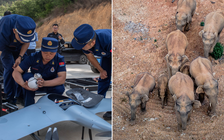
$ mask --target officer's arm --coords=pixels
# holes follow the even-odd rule
[[[44,81],[43,85],[44,87],[47,86],[56,86],[64,84],[66,79],[66,71],[64,71],[56,73],[58,74],[58,77],[51,80],[48,80]]]
[[[19,54],[22,56],[24,56],[24,55],[28,48],[30,43],[24,43],[21,48],[21,50]]]
[[[15,68],[12,74],[12,75],[14,79],[20,86],[24,85],[25,82],[24,81],[22,77],[22,73],[24,72],[21,68],[20,66],[19,66]]]
[[[24,72],[21,68],[20,66],[17,66],[14,70],[12,74],[12,75],[14,79],[19,85],[28,90],[33,91],[35,91],[39,88],[34,89],[29,87],[28,85],[28,81],[24,81],[22,77],[22,73]]]
[[[63,44],[65,43],[64,39],[61,34],[59,34],[60,38],[58,39],[60,39],[60,43]]]
[[[99,63],[92,53],[88,53],[90,54],[84,54],[86,55],[88,59],[91,63],[99,72],[103,72],[104,70],[100,65]]]
[[[30,43],[24,43],[22,46],[21,50],[20,51],[19,56],[24,56],[24,55],[28,48]],[[18,57],[15,61],[14,66],[13,64],[13,69],[15,69],[21,62],[22,58],[20,57]]]

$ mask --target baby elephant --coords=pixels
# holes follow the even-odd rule
[[[165,57],[165,59],[167,63],[168,75],[168,79],[178,71],[180,70],[181,66],[185,64],[188,60],[189,61],[187,56],[185,55],[185,51],[188,45],[187,37],[179,30],[176,30],[167,35],[166,41],[166,45],[168,52],[168,53]]]
[[[199,94],[199,99],[201,102],[202,103],[204,99],[204,95],[206,95],[208,97],[211,107],[209,105],[208,110],[208,115],[211,116],[216,115],[216,110],[215,112],[217,102],[218,88],[218,83],[213,76],[212,65],[210,61],[206,58],[199,57],[197,58],[191,62],[190,69],[190,73],[191,75],[195,80],[196,85],[198,86],[196,90],[196,93]]]
[[[131,125],[133,125],[135,124],[136,114],[136,110],[139,105],[141,105],[141,111],[144,112],[146,111],[146,103],[148,100],[149,92],[153,91],[153,90],[155,86],[155,82],[154,77],[149,74],[150,73],[145,72],[137,75],[134,81],[133,92],[129,94],[128,92],[127,95],[129,98],[129,102],[131,110],[131,122],[130,120]]]
[[[166,106],[167,105],[168,95],[167,89],[168,91],[167,87],[168,89],[168,77],[165,75],[161,75],[158,79],[158,93],[160,100],[161,98],[162,104],[162,108],[164,108],[164,104]]]
[[[202,29],[199,33],[199,36],[203,38],[202,39],[204,46],[204,55],[207,59],[210,53],[212,53],[214,48],[216,44],[219,40],[219,36],[221,32],[224,27],[224,18],[221,12],[217,11],[216,12],[212,12],[207,15],[205,19],[205,24],[203,30]]]
[[[177,29],[181,30],[182,32],[183,30],[184,27],[184,31],[188,31],[189,29],[189,27],[192,21],[192,18],[195,12],[196,8],[196,0],[179,0],[177,4],[177,10],[175,18],[176,16],[176,23]]]
[[[183,130],[186,130],[187,122],[190,118],[191,113],[193,108],[197,108],[201,106],[201,103],[194,98],[194,85],[193,81],[188,75],[177,72],[175,75],[170,78],[168,85],[171,95],[173,95],[173,96],[175,103],[175,110],[178,123],[178,127],[179,131],[182,127]]]

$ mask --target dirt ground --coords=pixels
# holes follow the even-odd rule
[[[103,2],[100,4],[92,8],[84,8],[86,9],[81,8],[77,9],[75,4],[72,12],[67,13],[69,14],[61,14],[57,13],[57,11],[52,12],[53,14],[46,18],[41,21],[40,22],[44,23],[39,27],[37,29],[38,37],[37,48],[40,48],[41,44],[42,38],[47,36],[49,32],[50,33],[53,32],[52,27],[53,24],[56,23],[60,26],[58,31],[63,37],[65,41],[71,42],[73,38],[73,33],[76,28],[82,24],[89,24],[93,27],[94,31],[96,29],[111,29],[111,3],[109,2]],[[69,6],[70,10],[68,11],[72,11],[72,6]],[[38,25],[41,23],[37,23]]]
[[[218,64],[213,63],[214,77],[218,80],[219,84],[218,104],[216,109],[217,113],[217,117],[210,118],[207,114],[208,100],[206,97],[205,104],[198,109],[194,109],[189,122],[185,131],[178,131],[176,116],[174,110],[174,103],[173,98],[169,97],[167,106],[163,109],[161,107],[161,103],[158,97],[156,89],[151,94],[146,106],[147,111],[145,115],[140,115],[140,107],[137,111],[136,123],[133,127],[129,125],[130,113],[130,109],[128,97],[124,93],[132,91],[131,86],[133,85],[135,76],[141,72],[149,72],[156,80],[162,73],[166,73],[167,69],[164,57],[168,53],[165,44],[165,40],[168,34],[176,29],[175,20],[175,16],[177,5],[177,0],[173,3],[169,0],[113,0],[113,139],[118,140],[130,140],[128,139],[140,140],[144,139],[151,140],[177,140],[181,139],[202,140],[217,140],[224,139],[224,104],[223,100],[224,96],[224,66],[223,59],[220,59],[220,63]],[[197,34],[204,28],[199,25],[204,19],[207,14],[218,9],[224,9],[224,0],[212,0],[212,4],[210,0],[197,0],[197,6],[189,32],[184,32],[189,42],[188,46],[185,53],[191,61],[199,56],[204,56],[202,38]],[[224,31],[221,32],[219,42],[224,43]],[[155,38],[158,42],[154,42]]]

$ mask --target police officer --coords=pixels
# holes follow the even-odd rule
[[[74,37],[72,41],[72,45],[75,49],[80,50],[81,48],[91,63],[92,64],[97,68],[100,73],[100,77],[98,83],[98,94],[102,94],[105,98],[106,93],[109,88],[111,79],[111,45],[112,37],[111,30],[109,29],[99,29],[94,31],[92,27],[88,24],[83,24],[77,28],[74,32]],[[111,119],[111,115],[108,111],[104,116],[105,119]],[[94,55],[102,57],[101,58],[101,63],[100,65],[94,56]]]
[[[63,93],[65,89],[63,84],[64,84],[66,77],[66,69],[64,59],[64,57],[57,53],[58,43],[56,39],[48,37],[46,37],[42,39],[42,43],[41,50],[40,52],[33,53],[22,61],[20,65],[13,71],[13,77],[18,84],[23,87],[24,91],[25,103],[25,107],[35,103],[34,97],[35,97],[35,90],[42,91],[49,93],[63,94]],[[38,85],[38,89],[33,89],[28,86],[28,79],[35,76],[33,75],[36,73],[42,74],[42,78],[39,78],[37,83]],[[27,71],[31,66],[31,73],[24,73],[22,76],[22,73]]]
[[[48,34],[47,37],[51,37],[57,39],[59,43],[58,53],[61,53],[61,50],[65,42],[64,39],[60,33],[58,33],[59,26],[57,25],[59,24],[53,24],[52,26],[53,32]]]
[[[23,58],[23,56],[27,49],[29,45],[29,42],[34,41],[36,40],[35,33],[36,24],[35,23],[32,18],[15,14],[11,14],[11,15],[4,16],[0,21],[0,51],[2,51],[1,58],[3,64],[4,70],[4,75],[3,73],[4,81],[4,91],[7,95],[7,98],[8,102],[15,104],[16,100],[15,100],[14,96],[16,92],[16,84],[12,76],[13,69],[17,67],[20,63]]]

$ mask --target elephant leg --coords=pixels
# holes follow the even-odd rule
[[[166,91],[165,98],[165,104],[163,105],[167,106],[168,102],[168,96]]]
[[[204,93],[200,93],[199,96],[199,100],[201,103],[202,104],[204,100]]]
[[[184,31],[189,31],[190,23],[187,23],[184,29]]]
[[[159,87],[158,89],[158,96],[161,101],[160,92]]]
[[[142,102],[141,105],[141,109],[142,113],[140,114],[145,114],[146,110],[146,102]]]

